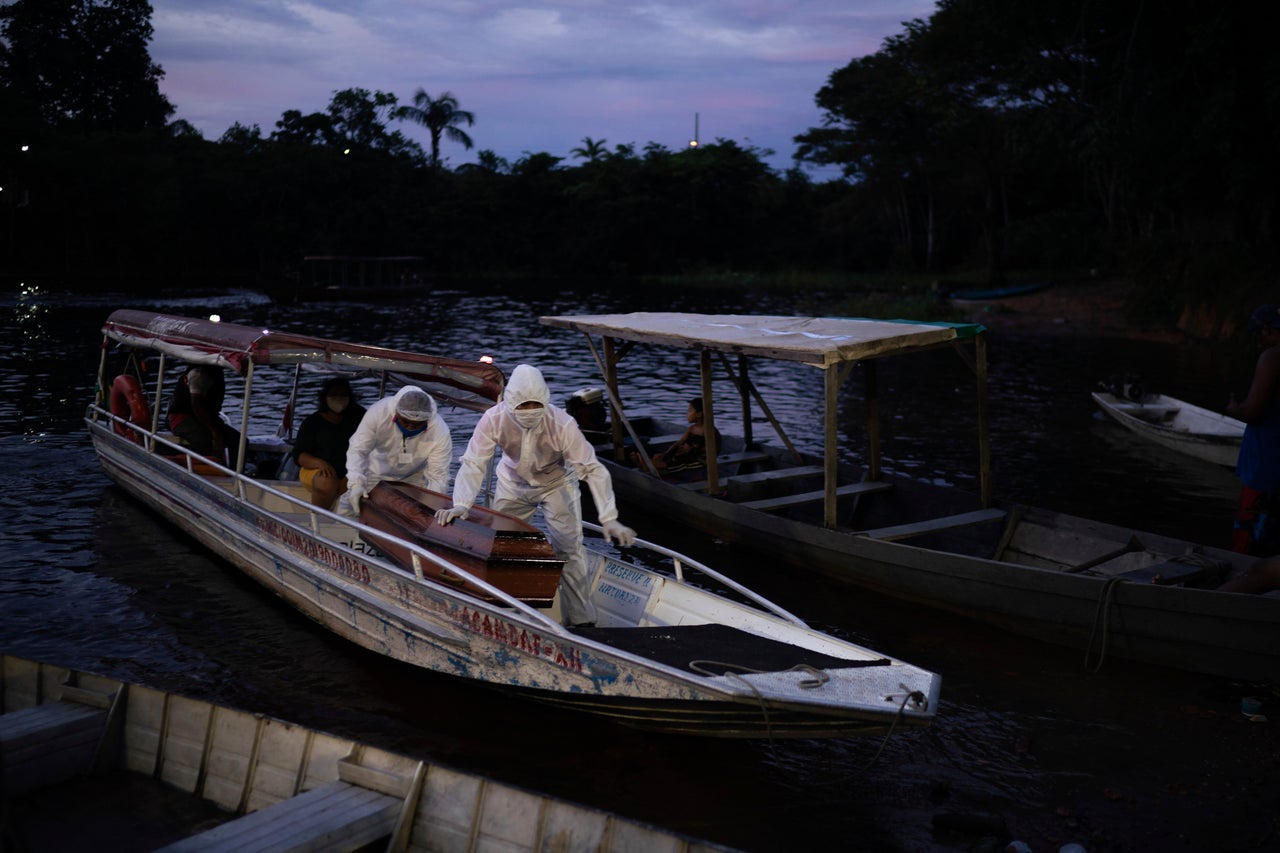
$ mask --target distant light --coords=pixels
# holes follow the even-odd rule
[[[493,364],[494,360],[492,356],[484,355],[479,358],[479,363],[489,364]]]
[[[29,145],[28,145],[23,144],[20,148],[21,152],[25,152],[29,151]]]
[[[343,151],[343,155],[347,155],[351,153],[351,149],[346,147]]]
[[[210,321],[216,323],[221,322],[221,317],[217,314],[212,314],[208,317]]]
[[[690,148],[694,148],[698,147],[699,143],[696,139],[694,140],[690,140],[689,145]]]

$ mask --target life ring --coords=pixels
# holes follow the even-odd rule
[[[110,410],[115,417],[125,419],[131,423],[146,429],[151,428],[151,415],[139,380],[132,375],[122,374],[113,379],[110,395]],[[117,434],[127,437],[137,443],[142,444],[142,436],[119,419],[112,423]]]

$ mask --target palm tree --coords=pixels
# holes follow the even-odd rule
[[[472,112],[459,109],[459,102],[451,92],[443,92],[438,99],[432,99],[424,89],[418,88],[413,100],[413,106],[401,106],[394,115],[397,119],[413,121],[427,127],[431,138],[431,149],[430,162],[433,167],[440,166],[439,143],[442,135],[453,141],[462,144],[468,151],[474,144],[470,136],[457,125],[472,126],[476,118]]]
[[[569,152],[571,156],[577,157],[592,162],[603,159],[607,152],[605,148],[606,140],[594,140],[589,136],[583,138],[581,147],[575,147]]]

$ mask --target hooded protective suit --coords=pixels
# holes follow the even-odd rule
[[[359,502],[381,480],[399,480],[447,494],[450,463],[452,459],[452,440],[449,428],[438,415],[435,401],[425,392],[415,386],[406,385],[393,397],[382,399],[370,405],[349,443],[346,459],[348,490],[339,501],[338,511],[345,515],[358,516]],[[421,431],[407,432],[396,421],[397,408],[406,408],[416,418],[426,414],[426,425]]]
[[[497,485],[493,509],[527,520],[541,507],[551,544],[565,561],[560,587],[562,616],[567,624],[592,623],[596,617],[586,597],[588,581],[583,546],[580,480],[586,481],[599,512],[599,521],[625,545],[634,540],[634,532],[617,524],[617,509],[609,472],[599,461],[574,419],[562,409],[551,405],[549,390],[538,368],[522,364],[513,369],[501,403],[492,407],[480,418],[462,458],[453,488],[454,518],[473,506],[496,447],[504,453],[497,469]],[[518,405],[530,401],[541,403],[542,408],[519,410]]]

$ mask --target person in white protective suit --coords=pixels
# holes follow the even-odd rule
[[[522,364],[513,369],[501,403],[487,410],[479,421],[462,457],[453,490],[453,507],[436,512],[437,523],[446,524],[466,516],[476,499],[495,448],[502,450],[493,509],[527,520],[541,508],[552,546],[565,562],[559,589],[562,619],[570,627],[594,624],[595,615],[587,597],[588,578],[583,543],[580,479],[586,481],[596,505],[606,540],[627,547],[635,542],[636,532],[620,524],[610,476],[571,415],[550,403],[550,391],[538,368]]]
[[[339,500],[338,513],[358,518],[361,500],[382,480],[399,480],[447,494],[450,463],[452,459],[452,440],[449,428],[438,414],[435,401],[427,392],[415,386],[406,385],[393,397],[384,398],[370,405],[348,445],[346,462],[348,489]]]

